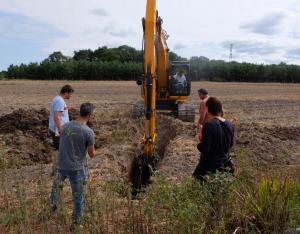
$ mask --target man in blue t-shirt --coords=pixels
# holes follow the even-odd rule
[[[94,106],[90,103],[83,103],[80,107],[80,117],[79,121],[72,121],[67,123],[62,127],[60,135],[60,143],[58,159],[58,170],[53,180],[52,191],[51,190],[50,203],[53,212],[57,209],[58,197],[59,191],[61,191],[63,187],[63,182],[67,177],[69,180],[71,185],[73,198],[73,209],[71,229],[74,229],[81,221],[84,203],[84,197],[86,186],[86,175],[85,171],[86,163],[86,152],[91,158],[95,156],[95,150],[94,146],[95,142],[94,132],[86,124],[90,119],[94,109]]]
[[[52,101],[50,108],[49,125],[49,132],[52,138],[53,146],[57,151],[59,147],[59,140],[60,132],[62,127],[65,123],[69,122],[68,107],[64,101],[70,99],[74,91],[72,87],[70,85],[66,85],[61,88],[60,94],[55,97]]]

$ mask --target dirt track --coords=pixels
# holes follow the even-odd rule
[[[300,141],[300,85],[217,83],[198,82],[193,84],[193,89],[191,101],[197,110],[198,101],[196,90],[203,86],[207,88],[211,94],[219,97],[223,100],[226,111],[229,117],[236,116],[239,120],[237,131],[235,161],[243,168],[245,163],[243,157],[250,157],[249,161],[271,170],[276,170],[283,167],[293,167],[293,173],[299,174],[300,153],[299,149]],[[95,103],[97,110],[92,126],[96,134],[97,157],[89,162],[91,175],[102,181],[122,179],[127,181],[129,166],[132,158],[139,153],[143,127],[143,120],[133,120],[130,115],[130,110],[133,103],[139,99],[139,89],[134,82],[71,82],[75,89],[74,97],[68,102],[71,107],[78,108],[81,102],[88,101]],[[1,144],[4,149],[4,157],[6,161],[11,157],[22,158],[18,170],[12,169],[1,173],[14,175],[15,179],[30,181],[36,180],[40,166],[23,167],[22,165],[30,165],[38,162],[49,163],[51,156],[47,134],[47,110],[52,99],[64,82],[0,81],[0,111],[2,115],[0,119],[0,134]],[[196,147],[195,129],[193,124],[183,122],[163,116],[158,119],[158,142],[161,146],[160,155],[164,156],[160,163],[159,170],[167,174],[170,178],[177,180],[184,176],[189,176],[195,167],[199,157]],[[50,173],[50,164],[42,169],[46,175]],[[241,153],[241,149],[247,149],[245,155]],[[8,114],[15,110],[13,115]]]

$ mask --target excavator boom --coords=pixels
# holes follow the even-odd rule
[[[185,83],[177,84],[173,78],[175,74],[169,74],[170,71],[183,74],[188,78],[189,70],[189,65],[186,60],[184,63],[173,62],[169,63],[169,50],[166,41],[168,37],[167,33],[163,30],[162,25],[163,21],[158,15],[156,8],[156,0],[147,0],[146,7],[146,15],[143,19],[143,31],[144,29],[143,42],[144,54],[143,67],[144,73],[142,79],[137,81],[138,85],[142,85],[142,96],[143,100],[142,107],[140,107],[141,102],[136,103],[133,109],[133,116],[140,117],[144,114],[144,135],[142,141],[142,153],[133,160],[130,178],[133,184],[134,192],[138,190],[142,184],[146,184],[151,175],[157,161],[155,153],[156,131],[156,112],[158,109],[163,110],[171,110],[173,116],[180,118],[180,116],[190,116],[189,121],[194,121],[194,109],[185,109],[181,103],[187,99],[190,93],[190,79]]]
[[[144,36],[144,76],[143,89],[145,109],[145,121],[143,143],[143,150],[145,155],[149,157],[153,154],[156,136],[155,127],[155,116],[156,94],[157,72],[157,51],[156,49],[158,32],[157,31],[157,21],[156,4],[156,0],[148,0],[146,8],[146,16],[144,20],[145,27]]]

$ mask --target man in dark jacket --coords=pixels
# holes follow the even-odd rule
[[[229,121],[223,118],[223,112],[222,103],[217,98],[213,97],[209,97],[206,104],[208,111],[207,115],[208,121],[203,125],[202,134],[202,141],[196,146],[201,153],[201,157],[199,162],[193,174],[194,177],[198,179],[203,180],[205,175],[218,171],[222,172],[227,170],[233,173],[234,169],[232,161],[229,154],[230,149],[233,145],[234,133],[234,128],[233,124]]]

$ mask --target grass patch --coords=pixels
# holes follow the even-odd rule
[[[91,180],[88,184],[86,199],[83,228],[83,232],[96,233],[232,233],[237,230],[243,233],[282,233],[288,229],[297,227],[299,223],[300,188],[298,180],[265,178],[258,183],[241,173],[239,177],[234,177],[229,174],[222,174],[218,173],[209,177],[208,181],[203,184],[189,177],[183,179],[177,183],[170,181],[163,175],[158,174],[153,183],[147,189],[145,193],[140,193],[137,199],[131,198],[131,188],[128,184],[121,181],[112,181],[101,184],[98,180]],[[0,226],[12,231],[25,227],[27,232],[40,233],[63,233],[67,231],[70,223],[72,205],[69,187],[62,195],[57,213],[51,215],[48,200],[50,190],[46,182],[46,178],[42,176],[35,186],[36,190],[34,199],[27,197],[21,185],[16,186],[14,193],[7,189],[5,196],[9,204],[1,203]]]

